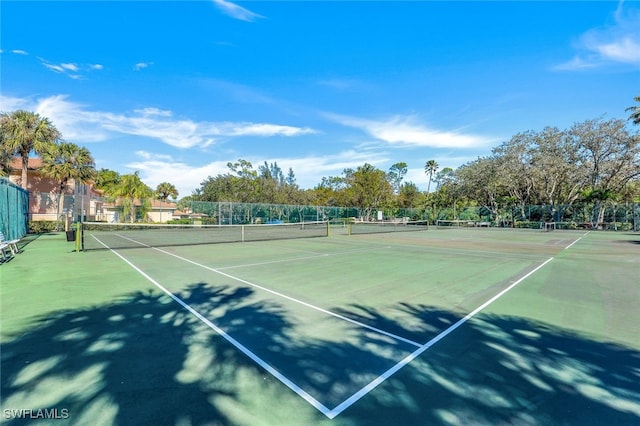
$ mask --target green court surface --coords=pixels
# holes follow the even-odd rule
[[[631,233],[486,229],[443,229],[350,236],[341,228],[334,228],[329,237],[235,243],[149,247],[144,245],[76,253],[61,233],[25,239],[22,252],[0,267],[2,424],[25,424],[25,419],[38,424],[139,425],[507,425],[640,425],[640,235]]]

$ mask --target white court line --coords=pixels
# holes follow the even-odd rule
[[[553,260],[553,256],[500,292],[430,340],[422,345],[409,341],[409,343],[419,346],[419,348],[338,405],[333,409],[329,409],[250,351],[245,347],[209,321],[187,304],[167,290],[138,268],[118,253],[108,247],[94,236],[96,240],[130,265],[189,311],[252,359],[288,387],[295,392],[330,419],[333,419],[420,355],[468,321],[485,308]],[[342,317],[338,315],[306,303],[281,294],[211,268],[173,254],[121,236],[121,237],[177,258],[220,274],[227,277],[264,290],[328,314]],[[359,323],[343,316],[347,321],[357,324]],[[375,328],[362,324],[366,328],[376,330]],[[380,329],[381,334],[390,335]]]
[[[120,237],[140,245],[160,252],[197,266],[250,286],[267,292],[288,300],[302,305],[323,313],[356,325],[360,327],[368,329],[378,334],[381,334],[396,340],[404,342],[417,347],[421,346],[420,344],[411,340],[377,328],[325,309],[316,306],[276,291],[267,288],[221,271],[218,269],[207,266],[183,257],[166,251],[159,248],[150,246],[119,234],[116,234]]]
[[[583,237],[589,234],[592,231],[587,231],[583,236],[578,238],[563,249],[567,250],[575,244],[583,238],[581,237]]]
[[[131,262],[120,254],[109,247],[92,234],[93,238],[129,265],[135,270],[188,311],[213,330],[277,379],[321,412],[327,416],[330,411],[326,406],[321,403],[270,365],[260,358],[239,342],[233,338],[202,315],[188,304],[161,285]]]
[[[499,298],[550,262],[553,258],[552,256],[543,263],[497,294],[483,304],[449,327],[391,368],[330,411],[327,415],[331,420],[375,388],[421,354],[441,340],[454,331],[489,305]]]

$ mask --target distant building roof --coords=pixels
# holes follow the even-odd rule
[[[28,158],[28,170],[34,170],[38,169],[42,167],[42,159],[38,158]],[[13,157],[10,163],[10,169],[17,171],[22,170],[22,157]]]

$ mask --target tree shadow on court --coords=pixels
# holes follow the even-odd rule
[[[584,336],[524,318],[480,314],[448,335],[332,420],[327,419],[179,303],[164,294],[137,292],[105,305],[53,313],[39,319],[34,327],[2,344],[2,404],[4,425],[24,424],[19,419],[7,419],[5,409],[68,409],[67,424],[170,425],[303,425],[327,423],[338,425],[515,424],[520,425],[637,424],[640,419],[640,352],[622,345],[595,341]],[[297,325],[283,305],[258,296],[253,288],[195,283],[176,294],[184,304],[257,353],[287,377],[331,409],[417,348],[353,326],[347,334],[311,338],[299,334]],[[462,318],[462,314],[424,305],[400,304],[404,320],[389,318],[388,313],[357,304],[340,312],[371,326],[423,343]]]
[[[51,313],[38,319],[33,328],[2,343],[2,382],[1,387],[3,424],[12,425],[25,423],[14,410],[34,410],[29,416],[37,415],[37,409],[57,409],[55,424],[126,425],[169,425],[237,424],[233,416],[241,416],[229,401],[243,400],[241,394],[254,386],[256,376],[265,381],[262,369],[166,294],[137,292],[107,305]],[[242,328],[244,335],[271,345],[270,339],[284,340],[289,324],[277,306],[272,306],[265,302],[250,300],[254,290],[195,283],[177,295],[182,301],[216,323],[227,324],[230,332]],[[269,392],[268,384],[258,383],[265,392]]]
[[[593,340],[576,333],[524,318],[480,314],[438,342],[341,415],[344,420],[350,419],[362,424],[430,425],[434,424],[531,425],[640,425],[640,352],[624,345]],[[428,306],[405,304],[401,308],[409,315],[420,320],[426,330],[437,329],[442,331],[461,319],[462,315]],[[400,335],[416,337],[416,329],[404,329],[401,323],[390,323],[383,313],[363,306],[353,306],[343,314],[373,326],[387,327]],[[436,336],[437,332],[421,336],[424,343]],[[375,411],[375,419],[369,416]]]

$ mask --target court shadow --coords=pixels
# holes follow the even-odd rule
[[[22,334],[12,336],[2,344],[2,381],[1,385],[3,424],[10,425],[33,421],[38,409],[58,410],[45,415],[56,415],[55,424],[127,425],[234,424],[232,411],[218,401],[242,399],[241,393],[246,392],[247,380],[242,381],[242,376],[257,377],[262,381],[263,372],[255,363],[179,304],[165,294],[137,292],[103,306],[57,312],[39,318],[30,330]],[[288,322],[265,303],[256,303],[248,300],[253,293],[252,289],[194,283],[177,295],[183,303],[224,323],[242,327],[249,323],[265,324],[274,340],[286,332]],[[246,324],[237,323],[237,318],[245,318]]]
[[[593,340],[573,332],[523,318],[480,314],[439,341],[361,400],[340,415],[358,424],[434,425],[457,424],[492,425],[640,425],[640,351],[623,345]],[[446,328],[460,319],[461,315],[428,306],[404,304],[406,312],[432,326]],[[403,324],[386,324],[382,313],[360,307],[362,319],[411,335],[412,330],[403,330]],[[425,343],[437,333],[422,339]],[[376,412],[374,420],[366,413]]]
[[[58,409],[56,424],[125,425],[316,425],[324,423],[335,425],[556,425],[637,424],[640,419],[640,351],[622,345],[597,341],[576,333],[524,318],[479,314],[389,377],[334,419],[328,419],[276,379],[238,346],[247,344],[296,385],[332,409],[417,349],[368,331],[356,330],[348,336],[305,337],[296,332],[296,323],[279,304],[259,297],[252,288],[194,283],[175,295],[179,300],[154,292],[129,294],[107,305],[52,313],[39,319],[29,331],[12,337],[2,344],[2,405],[3,425],[25,424],[12,409]],[[351,317],[381,329],[424,343],[462,318],[462,314],[413,303],[399,306],[411,321],[395,320],[370,306],[353,306],[347,311]],[[236,341],[233,346],[223,335]],[[192,308],[201,318],[184,308]]]

